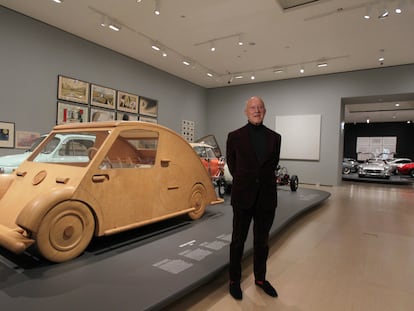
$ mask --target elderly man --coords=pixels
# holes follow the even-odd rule
[[[244,246],[248,233],[251,221],[253,220],[254,250],[254,270],[255,284],[267,294],[273,297],[278,297],[277,292],[266,278],[266,265],[268,254],[268,244],[269,232],[272,226],[277,205],[277,193],[275,173],[279,161],[281,141],[281,136],[263,125],[266,110],[263,100],[256,96],[248,100],[244,111],[248,121],[246,125],[228,134],[226,153],[228,166],[233,178],[233,183],[231,197],[231,203],[233,210],[233,226],[232,239],[230,247],[230,257],[229,276],[230,280],[229,291],[233,298],[242,300],[242,291],[240,286],[242,270],[241,265],[244,250]]]

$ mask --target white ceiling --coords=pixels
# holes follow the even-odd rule
[[[414,42],[411,38],[414,25],[414,0],[404,0],[403,14],[396,14],[393,11],[401,0],[317,0],[307,5],[284,10],[278,0],[159,0],[161,15],[153,15],[156,0],[64,0],[62,4],[57,4],[51,0],[0,0],[1,5],[123,54],[206,88],[252,83],[358,70],[414,63]],[[380,106],[375,105],[378,97],[365,98],[357,104],[371,104],[359,109],[364,112],[350,112],[348,104],[346,111],[347,122],[358,122],[358,118],[366,118],[369,109],[371,122],[375,122],[377,117],[382,116],[381,122],[414,120],[414,94],[404,94],[401,99],[398,95],[391,98],[381,97]],[[104,14],[108,23],[112,21],[122,27],[118,33],[100,25]],[[151,41],[155,41],[167,51],[167,58],[151,48]],[[399,111],[393,119],[395,102],[403,102],[409,108]],[[385,6],[391,13],[386,19],[378,19],[379,11]],[[369,3],[373,17],[369,21],[362,18]],[[319,68],[315,65],[327,61],[328,67]],[[185,58],[193,64],[187,67],[181,62]],[[297,3],[301,0],[279,0],[283,2]],[[237,44],[240,35],[244,43],[243,47]],[[216,48],[215,52],[209,51],[213,41]],[[275,69],[283,69],[283,73],[275,74]],[[300,66],[306,71],[299,74]],[[383,108],[385,102],[389,103],[389,107]],[[251,74],[255,75],[255,80],[250,79]],[[209,71],[214,77],[206,76]],[[385,57],[381,63],[378,57]],[[349,104],[355,103],[349,98]],[[378,113],[371,110],[383,110]]]

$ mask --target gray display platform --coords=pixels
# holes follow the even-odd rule
[[[414,183],[414,179],[409,176],[401,175],[393,175],[388,179],[384,178],[366,177],[359,177],[357,173],[353,173],[346,175],[342,175],[342,180],[352,181],[363,182],[382,183],[383,184],[402,184],[400,185],[408,184],[412,184]]]
[[[189,221],[184,217],[180,217],[113,236],[95,239],[84,254],[72,261],[59,264],[52,264],[27,252],[18,256],[1,249],[0,254],[0,309],[9,311],[20,310],[93,310],[159,310],[212,278],[227,268],[232,225],[232,212],[228,196],[223,204],[209,207],[201,220]],[[275,235],[296,217],[317,206],[331,195],[327,192],[300,188],[295,193],[281,186],[278,191],[279,203],[271,235]],[[252,251],[252,233],[246,244],[246,255]]]

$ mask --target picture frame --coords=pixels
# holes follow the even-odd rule
[[[15,148],[28,150],[32,145],[34,141],[35,141],[40,137],[40,133],[39,132],[21,131],[16,131],[15,146]]]
[[[15,123],[13,122],[6,122],[0,121],[0,148],[14,148],[15,144]]]
[[[139,121],[147,122],[152,123],[158,123],[158,122],[157,118],[150,117],[141,115],[139,117]]]
[[[57,112],[56,123],[57,125],[71,123],[81,123],[88,122],[89,118],[89,107],[82,105],[72,104],[61,102],[57,102]]]
[[[138,121],[138,115],[125,112],[117,112],[116,116],[116,120],[121,121]]]
[[[91,107],[90,118],[90,122],[99,122],[114,121],[115,119],[115,111],[98,108]]]
[[[89,100],[89,83],[84,81],[64,76],[60,75],[58,77],[58,100],[64,100],[84,104],[88,104]]]
[[[117,110],[132,113],[138,113],[138,99],[139,99],[138,95],[136,95],[120,91],[118,91],[117,102]]]
[[[158,115],[158,104],[157,100],[152,99],[144,97],[140,97],[139,100],[139,114],[148,116],[157,117]]]
[[[116,90],[111,88],[105,87],[99,85],[93,84],[91,84],[91,105],[110,109],[115,109],[116,105]]]

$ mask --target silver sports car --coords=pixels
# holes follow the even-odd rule
[[[386,178],[390,178],[390,177],[392,173],[392,169],[390,165],[384,160],[380,159],[370,159],[365,162],[364,163],[359,165],[358,172],[358,176],[361,177],[369,177]]]

